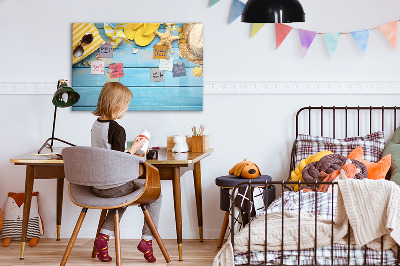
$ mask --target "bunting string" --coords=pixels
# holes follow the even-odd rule
[[[357,29],[356,31],[346,32],[338,32],[338,34],[344,35],[348,34],[352,34],[352,32],[357,32]],[[378,30],[379,28],[380,27],[384,25],[385,25],[387,24],[383,24],[383,25],[372,28],[368,28],[372,31],[373,30]],[[317,32],[317,34],[327,34],[330,32]],[[299,28],[296,28],[292,27],[292,29],[297,30],[299,30]],[[391,22],[396,22],[400,21],[400,20],[396,20],[394,21]],[[363,30],[358,30],[361,31]],[[391,23],[390,21],[389,23]],[[283,25],[285,25],[284,23]],[[309,31],[311,31],[310,29]]]
[[[341,35],[346,35],[351,34],[358,47],[363,55],[365,55],[368,45],[371,30],[380,30],[395,51],[397,48],[397,39],[398,23],[400,20],[396,20],[376,27],[361,30],[346,32],[319,32],[297,28],[294,28],[288,25],[277,23],[275,24],[276,44],[276,49],[278,49],[289,33],[293,30],[297,30],[299,34],[302,56],[304,58],[307,52],[317,35],[322,35],[326,45],[330,57],[332,58],[338,46]],[[232,5],[231,12],[228,20],[229,24],[236,20],[242,14],[245,4],[239,0],[232,0]],[[263,26],[267,23],[252,23],[251,39],[263,28]],[[213,6],[221,0],[210,0],[209,7]]]

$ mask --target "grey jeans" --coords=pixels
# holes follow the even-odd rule
[[[116,187],[107,189],[103,189],[93,188],[92,190],[94,195],[104,198],[108,198],[119,197],[127,195],[137,190],[142,188],[144,186],[144,182],[138,182],[134,180],[123,185]],[[154,222],[156,227],[158,228],[159,218],[161,208],[162,200],[162,195],[160,194],[159,198],[154,202],[146,205],[147,208]],[[105,221],[101,229],[100,233],[102,233],[110,236],[114,236],[114,220],[113,216],[115,213],[115,209],[110,209],[112,210],[108,210]],[[153,236],[149,226],[145,220],[144,223],[142,233],[142,239],[151,240]],[[121,219],[127,207],[118,208],[119,217]]]

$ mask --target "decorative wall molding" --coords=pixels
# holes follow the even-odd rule
[[[400,81],[326,81],[322,82],[312,81],[261,81],[257,82],[251,81],[204,81],[204,94],[289,94],[400,94]],[[53,94],[57,85],[56,82],[52,83],[0,83],[0,94]]]
[[[23,83],[15,82],[13,83],[0,83],[0,94],[49,94],[53,95],[56,89],[57,83]]]
[[[383,81],[382,82],[376,81],[367,82],[365,81],[360,82],[338,81],[326,81],[322,82],[310,81],[275,81],[269,82],[265,81],[261,82],[230,82],[232,81],[226,82],[217,81],[215,82],[205,82],[204,87],[204,94],[400,94],[400,81],[391,82]]]

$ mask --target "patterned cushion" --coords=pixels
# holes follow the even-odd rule
[[[364,159],[368,161],[375,162],[379,161],[381,157],[384,147],[384,135],[383,131],[379,131],[370,134],[363,137],[354,137],[342,139],[335,139],[327,137],[314,136],[299,134],[296,140],[295,154],[295,160],[296,166],[303,159],[309,156],[321,151],[326,150],[332,151],[333,153],[340,154],[347,157],[350,152],[358,146],[361,146],[364,151]]]

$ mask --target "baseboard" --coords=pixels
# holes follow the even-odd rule
[[[223,94],[400,94],[400,81],[204,81],[204,94],[214,95]],[[53,94],[55,90],[57,83],[46,82],[26,83],[12,82],[14,83],[0,83],[0,94],[6,95],[21,94],[34,95],[39,94]]]

